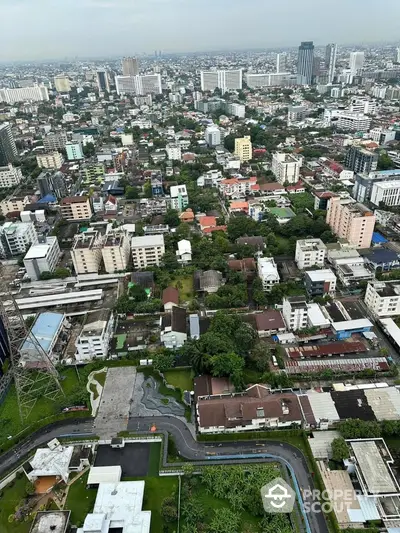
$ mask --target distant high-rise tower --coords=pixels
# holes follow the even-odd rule
[[[336,62],[337,54],[337,45],[333,43],[326,45],[326,52],[325,59],[326,67],[328,71],[328,83],[332,83],[335,75]]]
[[[276,57],[276,73],[286,72],[286,55],[282,53],[278,53]]]
[[[395,50],[394,60],[396,63],[400,63],[400,47],[397,47]]]
[[[135,76],[139,74],[139,68],[138,61],[136,57],[127,57],[122,59],[122,67],[123,75],[126,76]]]
[[[11,127],[9,123],[0,124],[0,166],[5,166],[15,161],[18,157],[18,153],[14,139],[12,134]]]
[[[298,52],[298,58],[297,69],[298,83],[302,85],[310,85],[312,81],[313,70],[314,60],[314,46],[312,40],[307,42],[301,42]]]
[[[100,92],[110,91],[109,84],[108,75],[105,69],[100,69],[98,70],[97,71],[97,80],[98,88]]]
[[[363,67],[364,66],[365,56],[364,52],[352,52],[350,53],[349,66],[350,70],[353,75],[357,74]]]

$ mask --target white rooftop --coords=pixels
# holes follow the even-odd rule
[[[116,483],[120,482],[122,474],[122,469],[120,465],[116,466],[91,466],[89,474],[87,484],[90,485],[97,485],[101,483]]]
[[[32,245],[29,249],[27,253],[24,258],[26,260],[43,258],[47,256],[55,242],[57,241],[57,237],[53,236],[46,237],[46,243],[40,243]]]
[[[121,528],[124,533],[150,533],[151,511],[142,511],[142,507],[145,483],[144,481],[126,481],[128,482],[110,483],[100,483],[98,490],[93,512],[87,515],[84,524],[83,528],[78,529],[78,533],[108,533],[110,529],[117,528]]]
[[[399,486],[395,481],[391,471],[388,466],[387,461],[392,461],[391,455],[388,456],[385,461],[377,444],[377,440],[361,440],[359,441],[348,441],[354,455],[358,463],[358,467],[369,494],[373,495],[386,494],[395,494],[399,493]]]
[[[132,238],[131,243],[132,248],[155,247],[164,246],[164,236],[161,234],[154,235],[150,235],[135,237]]]
[[[259,258],[257,264],[258,262],[258,268],[262,278],[272,278],[279,279],[279,275],[275,262],[273,258]]]
[[[178,245],[178,249],[180,254],[186,253],[190,253],[192,252],[191,245],[190,241],[188,240],[183,239],[177,243]]]
[[[308,319],[312,327],[320,327],[329,326],[330,322],[324,315],[319,304],[315,303],[307,304]]]
[[[320,393],[313,390],[308,390],[307,394],[314,416],[317,422],[326,419],[332,422],[340,421],[340,417],[338,413],[334,402],[329,392],[322,392]]]
[[[334,273],[329,269],[322,269],[320,270],[310,270],[306,271],[307,276],[308,275],[312,282],[325,281],[336,281],[336,277]]]
[[[340,437],[340,433],[337,431],[331,430],[333,431],[313,431],[313,438],[309,438],[308,441],[313,455],[315,459],[327,459],[331,457],[331,445],[334,439]]]
[[[381,319],[380,321],[384,328],[390,336],[395,341],[399,348],[400,346],[400,329],[394,321],[390,318],[384,318],[386,319]]]
[[[347,330],[354,329],[359,329],[363,328],[372,327],[372,322],[368,319],[365,318],[361,319],[351,320],[347,321],[335,322],[332,323],[332,327],[337,331]]]
[[[29,462],[33,470],[28,474],[32,478],[36,478],[46,476],[59,476],[65,481],[67,481],[69,473],[68,469],[73,453],[73,446],[64,446],[60,445],[52,449],[48,448],[39,448],[36,452],[33,459]]]
[[[186,185],[182,185],[171,186],[170,189],[170,196],[171,198],[175,198],[179,196],[180,195],[187,196],[187,192]]]

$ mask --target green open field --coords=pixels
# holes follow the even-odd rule
[[[19,522],[9,523],[8,520],[9,515],[14,514],[16,506],[26,496],[25,487],[27,483],[27,478],[25,476],[15,480],[13,486],[9,485],[2,490],[2,495],[0,498],[0,529],[1,533],[28,533],[31,526],[31,522]]]
[[[181,303],[192,299],[194,295],[193,282],[193,276],[186,276],[188,277],[177,278],[173,283],[174,287],[178,288],[179,292],[179,298]]]
[[[86,515],[92,511],[96,497],[97,491],[96,489],[86,489],[86,487],[88,476],[88,471],[70,486],[65,506],[65,510],[71,510],[71,524],[73,525],[82,526]]]
[[[37,422],[42,421],[48,417],[53,416],[61,411],[57,403],[43,397],[39,398],[34,407],[31,413],[23,425],[20,418],[16,392],[14,385],[11,385],[10,389],[4,401],[0,406],[0,449],[3,442],[10,436],[14,437],[26,427]],[[62,387],[66,396],[72,395],[79,387],[80,383],[75,368],[70,368],[63,370],[60,374]]]
[[[148,477],[144,478],[145,484],[144,500],[142,510],[149,510],[152,512],[150,533],[160,533],[164,531],[163,527],[165,523],[161,515],[161,504],[164,498],[169,497],[175,494],[176,498],[178,493],[178,478],[174,476],[169,476],[165,477]],[[176,524],[172,523],[168,531],[172,532],[176,531]]]
[[[168,383],[176,387],[181,389],[182,391],[187,390],[193,390],[193,373],[191,369],[185,369],[187,368],[181,369],[177,368],[164,372],[165,379],[169,382]]]

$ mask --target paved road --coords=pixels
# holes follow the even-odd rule
[[[298,449],[288,444],[274,441],[244,441],[220,443],[204,443],[196,441],[184,422],[172,416],[131,418],[128,423],[128,430],[132,431],[149,432],[152,426],[156,425],[157,429],[170,433],[181,456],[191,461],[213,461],[214,456],[228,456],[237,455],[237,460],[227,459],[231,463],[240,462],[240,455],[254,454],[255,458],[250,462],[264,462],[273,460],[257,457],[255,454],[271,454],[279,461],[292,467],[298,483],[302,491],[311,491],[315,488],[313,478],[308,468],[305,458]],[[77,419],[73,421],[63,421],[44,428],[34,433],[27,439],[0,457],[0,476],[4,475],[13,468],[34,449],[52,439],[65,435],[76,435],[93,434],[93,420]],[[323,513],[317,512],[312,512],[307,515],[312,533],[328,533],[328,528]],[[303,499],[306,504],[315,503],[312,497],[308,496]],[[243,462],[249,462],[248,458]]]
[[[135,431],[149,431],[154,424],[159,430],[165,430],[173,436],[177,448],[181,456],[192,461],[200,461],[210,459],[211,454],[224,455],[263,453],[274,455],[291,465],[301,489],[311,493],[315,488],[313,477],[309,471],[305,458],[298,449],[288,444],[274,441],[259,441],[255,442],[241,441],[230,443],[206,444],[195,440],[186,425],[181,421],[173,417],[161,417],[131,418],[128,424],[128,430]],[[312,533],[328,533],[328,528],[323,513],[311,512],[308,516]],[[316,503],[311,496],[303,499],[308,504]],[[257,462],[266,462],[261,457]]]

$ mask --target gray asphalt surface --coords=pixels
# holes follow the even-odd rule
[[[257,454],[270,454],[276,456],[278,461],[290,463],[302,491],[311,491],[315,489],[314,480],[309,470],[303,454],[296,448],[289,444],[263,440],[257,441],[243,441],[220,443],[204,443],[196,441],[184,422],[172,416],[131,418],[128,423],[128,431],[149,432],[152,426],[156,425],[157,429],[170,433],[181,456],[193,462],[201,462],[208,461],[212,464],[218,462],[212,458],[216,455],[237,455],[237,459],[227,458],[226,463],[270,462],[274,459],[256,458],[251,460],[244,458],[240,460],[240,455]],[[34,433],[27,439],[0,457],[0,476],[4,475],[11,470],[25,458],[32,450],[54,438],[66,435],[76,435],[78,441],[79,435],[88,434],[93,434],[93,420],[78,419],[74,421],[64,421],[42,429]],[[312,533],[328,533],[328,528],[323,512],[310,512],[308,517]],[[311,496],[303,498],[305,504],[316,503]]]

